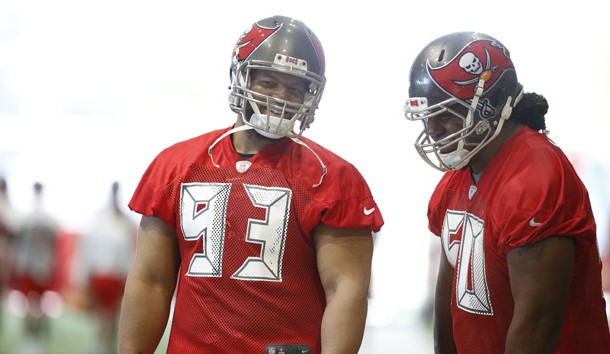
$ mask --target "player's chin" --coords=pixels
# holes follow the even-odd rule
[[[445,146],[447,147],[443,147],[437,150],[439,153],[444,155],[449,154],[457,150],[455,146]]]
[[[256,137],[261,140],[271,141],[272,139],[263,135],[257,131],[255,130],[250,131],[253,132]]]
[[[267,141],[271,142],[273,141],[277,141],[277,139],[270,138],[266,136],[263,135],[256,130],[254,129],[250,130],[249,130],[246,132],[252,136],[250,137],[253,137],[259,140],[260,141]]]

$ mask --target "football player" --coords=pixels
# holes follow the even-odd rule
[[[0,319],[3,319],[3,310],[5,306],[4,301],[10,287],[9,282],[11,274],[13,259],[13,245],[18,225],[16,212],[9,200],[8,195],[8,188],[6,179],[0,176]],[[2,330],[2,320],[0,320],[0,333]]]
[[[119,193],[120,184],[116,181],[111,184],[109,202],[106,206],[95,213],[93,221],[83,234],[80,250],[81,254],[80,271],[83,276],[84,284],[91,301],[91,306],[97,321],[99,353],[115,353],[117,348],[116,337],[119,311],[126,279],[134,254],[135,239],[137,227],[133,220],[120,208]]]
[[[436,353],[610,353],[610,339],[601,288],[600,266],[595,225],[587,190],[561,149],[548,138],[545,121],[548,105],[544,97],[534,93],[524,93],[507,48],[496,39],[478,32],[460,32],[446,35],[432,41],[418,54],[411,68],[409,94],[404,110],[407,119],[422,122],[424,127],[414,146],[427,163],[445,173],[431,196],[428,210],[429,228],[440,240],[443,250],[437,280],[434,315],[434,336]]]
[[[24,295],[27,301],[25,320],[25,336],[22,344],[24,348],[35,348],[42,347],[50,334],[51,319],[43,305],[43,298],[48,292],[57,290],[56,280],[59,260],[57,256],[59,239],[61,231],[59,221],[46,208],[44,201],[44,185],[40,182],[35,182],[33,186],[34,202],[33,209],[23,217],[19,225],[15,240],[15,249],[13,269],[11,282],[13,287]]]
[[[301,135],[312,123],[325,86],[325,62],[323,48],[315,34],[302,21],[282,16],[274,16],[256,22],[240,36],[233,52],[230,70],[230,108],[238,114],[235,124],[173,145],[159,154],[144,174],[129,204],[130,208],[141,214],[136,257],[128,277],[121,317],[119,338],[121,353],[153,353],[164,331],[175,289],[175,304],[167,353],[267,353],[283,350],[312,353],[357,353],[362,340],[367,310],[367,292],[371,274],[372,233],[381,229],[383,218],[367,184],[356,168],[338,156]]]

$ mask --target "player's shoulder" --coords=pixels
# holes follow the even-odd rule
[[[503,155],[490,171],[485,170],[488,178],[493,180],[495,198],[499,200],[513,200],[517,196],[523,201],[528,200],[534,203],[541,200],[546,200],[550,198],[562,198],[566,193],[576,195],[583,193],[584,189],[582,183],[570,161],[560,148],[545,135],[527,128],[526,134],[521,134],[516,142]]]
[[[346,159],[336,153],[316,142],[308,138],[302,137],[299,139],[304,143],[320,157],[327,166],[335,166],[333,167],[338,168],[357,169],[354,165]],[[311,158],[315,158],[314,154],[308,153],[306,154]]]
[[[293,144],[293,155],[298,153],[298,161],[301,162],[292,168],[297,168],[302,172],[308,171],[315,175],[319,174],[320,160],[326,168],[326,172],[323,185],[326,187],[335,186],[340,186],[345,190],[352,187],[358,189],[367,185],[365,179],[356,166],[346,159],[334,152],[310,139],[302,137],[301,140],[307,147],[297,144]]]
[[[560,180],[569,175],[576,175],[571,163],[561,148],[546,135],[539,133],[528,128],[524,128],[521,134],[516,137],[514,144],[511,145],[500,162],[502,166],[497,170],[509,172],[505,175],[514,179],[521,179],[532,182],[523,185],[539,184],[546,181],[549,182]]]
[[[208,157],[208,146],[226,129],[221,129],[212,131],[181,141],[175,143],[165,148],[157,154],[149,165],[144,175],[149,180],[156,180],[165,183],[180,175],[195,163],[200,162],[207,161]]]
[[[540,133],[528,128],[524,128],[515,138],[515,143],[510,146],[510,150],[516,150],[519,154],[512,154],[513,158],[519,158],[525,161],[531,162],[542,163],[546,161],[561,160],[568,160],[561,148],[545,134]]]
[[[171,154],[188,152],[194,150],[198,150],[196,151],[207,149],[219,136],[230,128],[224,128],[211,131],[183,140],[177,142],[167,147],[161,151],[160,155],[171,155]]]
[[[59,222],[56,217],[49,212],[44,210],[34,210],[25,215],[25,216],[21,221],[20,227],[21,231],[27,233],[33,230],[45,230],[51,233],[55,233],[59,232],[60,226]]]
[[[429,205],[439,205],[450,199],[460,195],[464,189],[474,185],[470,177],[470,173],[467,167],[461,169],[448,171],[443,174],[436,185],[430,198]]]
[[[231,128],[224,128],[207,132],[200,135],[177,142],[163,149],[156,157],[154,163],[158,165],[160,164],[168,166],[190,164],[207,156],[209,146],[224,132]]]
[[[473,184],[470,175],[469,168],[465,167],[457,170],[450,170],[443,173],[438,182],[435,188],[436,191],[443,191],[447,189],[458,189],[465,184]]]

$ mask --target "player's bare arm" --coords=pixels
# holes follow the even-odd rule
[[[356,354],[361,344],[363,335],[367,311],[367,298],[370,281],[373,246],[371,231],[365,228],[361,229],[340,229],[321,225],[316,228],[314,237],[320,278],[326,294],[327,306],[323,317],[322,328],[322,354],[329,354],[347,353]]]
[[[174,232],[158,218],[143,216],[139,227],[136,254],[126,285],[119,330],[119,353],[123,354],[146,353],[153,353],[161,338],[165,329],[170,310],[170,305],[176,283],[179,257],[176,240]],[[140,305],[146,303],[145,308]]]
[[[555,353],[561,330],[569,293],[574,265],[575,253],[575,241],[569,237],[552,237],[542,241],[510,251],[507,256],[511,289],[514,300],[514,313],[507,337],[506,346],[506,353]]]
[[[453,337],[451,311],[451,300],[453,277],[454,268],[450,264],[443,250],[443,253],[440,258],[435,294],[434,313],[434,349],[436,354],[446,354],[457,353]]]

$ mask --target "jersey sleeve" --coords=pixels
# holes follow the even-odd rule
[[[595,226],[589,201],[588,192],[567,159],[562,153],[549,149],[538,149],[530,152],[528,158],[523,160],[523,168],[516,167],[515,171],[521,171],[513,178],[499,191],[494,203],[512,207],[500,208],[495,223],[499,229],[499,249],[506,253],[515,248],[521,247],[529,243],[537,242],[552,236],[568,236],[577,238],[582,242],[594,242]]]
[[[325,186],[325,190],[320,192],[324,192],[326,201],[324,207],[321,211],[321,223],[332,227],[343,228],[360,228],[365,227],[374,232],[378,232],[384,224],[383,218],[378,206],[373,197],[369,187],[364,178],[356,168],[348,163],[339,168],[336,175],[329,179],[329,185]]]
[[[441,236],[443,221],[446,210],[443,202],[443,198],[446,194],[448,184],[451,178],[450,178],[453,172],[446,172],[443,176],[435,188],[429,200],[427,213],[428,219],[428,229],[436,236]]]
[[[155,158],[144,173],[128,205],[130,209],[140,214],[147,216],[154,216],[159,218],[165,222],[169,227],[174,227],[176,222],[172,206],[168,204],[169,193],[172,184],[175,178],[173,173],[173,170],[167,162],[166,151],[164,151]]]

